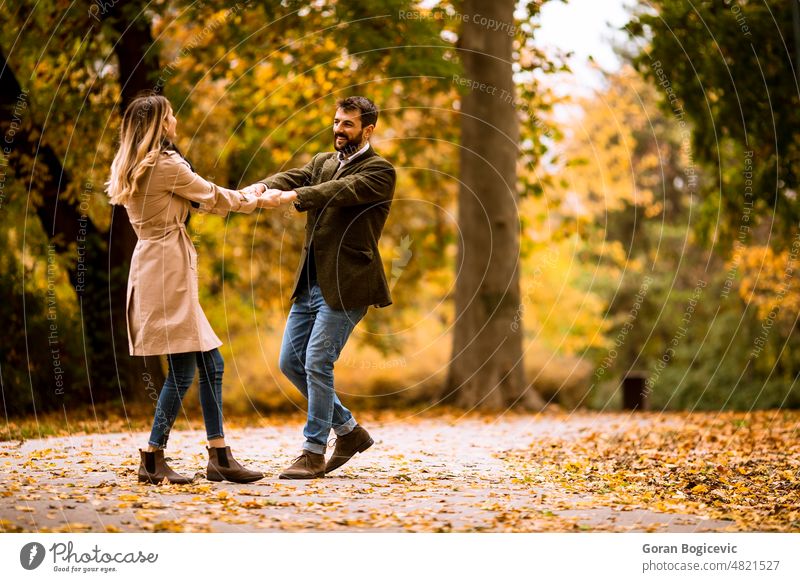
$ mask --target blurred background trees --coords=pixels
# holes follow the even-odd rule
[[[6,415],[91,403],[145,400],[161,385],[162,361],[128,358],[124,319],[125,279],[135,239],[122,209],[112,211],[103,192],[123,107],[141,89],[159,89],[173,102],[179,122],[179,145],[201,175],[232,188],[306,162],[315,152],[330,150],[330,123],[335,99],[348,94],[368,94],[382,110],[373,145],[398,169],[398,191],[380,248],[395,301],[390,309],[370,311],[337,365],[337,390],[355,406],[508,405],[619,407],[619,379],[636,370],[646,372],[651,406],[677,408],[798,406],[795,326],[797,310],[797,98],[791,4],[786,0],[767,4],[659,1],[632,8],[620,70],[606,73],[601,89],[575,98],[556,97],[551,74],[567,71],[563,61],[535,43],[542,2],[416,4],[402,0],[145,2],[96,3],[23,0],[0,8],[0,132],[4,137],[0,170],[0,328],[0,378]],[[201,304],[225,344],[227,407],[233,413],[287,407],[299,397],[276,369],[277,352],[305,217],[283,210],[223,218],[195,215],[189,224],[200,255]],[[488,298],[477,313],[462,317],[486,267],[459,257],[459,248],[485,251],[485,239],[469,202],[483,202],[492,231],[505,236],[492,252],[509,259],[489,281]],[[501,133],[515,136],[514,164],[502,166],[505,182],[491,177],[461,149],[509,160],[511,150],[497,146]],[[489,39],[503,41],[502,68],[464,56]],[[474,26],[469,14],[490,18],[515,16],[511,27]],[[502,88],[514,87],[510,100],[465,85],[464,79]],[[464,345],[493,347],[459,360]],[[507,305],[502,318],[491,320],[496,305]],[[483,328],[494,329],[487,344],[480,336]],[[512,346],[495,359],[493,349]]]

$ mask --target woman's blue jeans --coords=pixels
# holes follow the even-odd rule
[[[149,444],[154,447],[165,449],[169,437],[170,431],[180,410],[183,397],[193,382],[196,370],[200,370],[199,385],[199,395],[208,440],[223,437],[222,388],[222,380],[224,369],[224,361],[218,348],[205,352],[192,352],[167,355],[169,371],[157,403]]]

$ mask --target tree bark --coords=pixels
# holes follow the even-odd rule
[[[523,332],[519,277],[520,228],[516,174],[519,134],[519,123],[515,105],[515,90],[512,75],[512,53],[514,0],[496,0],[490,3],[477,0],[465,0],[462,6],[464,15],[459,43],[459,52],[469,86],[462,99],[461,118],[460,182],[458,220],[461,238],[455,296],[456,319],[453,336],[453,349],[443,401],[461,407],[501,410],[511,407],[541,409],[542,398],[525,382],[522,349]],[[487,21],[506,24],[502,26],[485,26]]]

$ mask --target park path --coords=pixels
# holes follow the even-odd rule
[[[260,427],[229,430],[228,438],[239,461],[268,475],[263,481],[247,485],[210,483],[203,478],[189,486],[153,486],[136,484],[137,449],[146,439],[145,433],[88,435],[30,440],[20,443],[0,443],[1,493],[0,531],[203,531],[226,532],[284,531],[383,531],[387,532],[492,531],[720,531],[732,528],[732,522],[626,507],[595,504],[591,496],[564,492],[556,484],[532,483],[519,474],[518,465],[506,459],[528,451],[541,438],[577,439],[600,426],[606,431],[624,430],[632,423],[648,421],[629,416],[588,414],[520,415],[498,417],[416,416],[408,419],[398,414],[360,417],[377,442],[374,447],[324,479],[308,481],[280,481],[276,476],[294,457],[301,441],[301,419],[262,422]],[[203,471],[206,463],[202,432],[175,431],[167,454],[174,459],[173,468],[187,474]]]

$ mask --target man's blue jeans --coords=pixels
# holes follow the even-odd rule
[[[304,285],[300,294],[291,308],[284,333],[279,362],[280,369],[308,400],[307,422],[304,431],[305,441],[303,448],[313,453],[324,454],[331,427],[339,437],[348,433],[356,426],[356,422],[349,410],[343,406],[334,390],[334,365],[354,328],[367,312],[367,307],[345,310],[333,310],[324,300],[317,282],[309,286]]]

